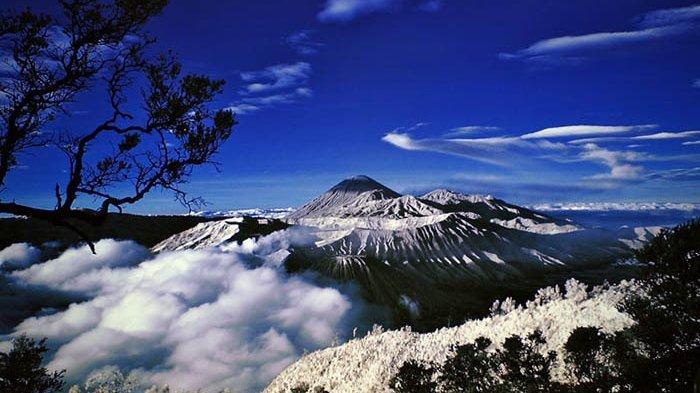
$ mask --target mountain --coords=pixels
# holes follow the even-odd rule
[[[605,278],[613,280],[630,275],[629,271],[609,271],[614,262],[631,258],[633,247],[639,245],[640,235],[635,231],[620,233],[586,228],[569,221],[552,217],[487,195],[468,195],[440,188],[421,196],[401,195],[367,176],[357,176],[343,181],[287,217],[289,223],[308,227],[318,239],[314,247],[296,248],[285,263],[289,271],[313,270],[340,281],[358,283],[369,300],[403,309],[408,320],[426,319],[433,323],[435,319],[471,314],[476,310],[484,310],[494,298],[510,295],[526,297],[539,287],[562,282],[572,276],[597,284]]]
[[[421,196],[402,195],[366,176],[356,176],[344,180],[286,217],[287,224],[303,228],[316,241],[309,245],[294,247],[285,261],[288,272],[312,271],[341,282],[348,282],[359,285],[366,300],[398,310],[400,324],[425,320],[425,327],[443,324],[452,319],[484,312],[495,298],[510,296],[526,297],[544,285],[554,285],[574,276],[592,283],[626,277],[629,271],[610,271],[615,262],[629,259],[633,248],[643,241],[645,232],[627,230],[623,233],[589,229],[566,220],[552,217],[487,195],[468,195],[440,188]],[[201,224],[154,247],[154,251],[215,246],[238,240],[241,222],[229,220]],[[256,225],[269,231],[277,227],[273,220],[263,223],[251,221],[244,225]]]

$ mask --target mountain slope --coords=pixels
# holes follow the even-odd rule
[[[226,219],[201,223],[191,228],[170,237],[162,241],[151,248],[153,252],[171,251],[193,249],[199,249],[224,245],[231,242],[238,242],[252,237],[257,238],[288,227],[284,222],[275,219],[244,217],[235,217]]]
[[[627,282],[606,289],[600,288],[590,293],[586,292],[585,286],[571,279],[566,285],[566,291],[562,294],[558,288],[548,288],[540,290],[534,300],[523,307],[513,308],[510,301],[503,302],[496,315],[479,320],[473,320],[456,327],[441,329],[431,333],[419,334],[407,329],[384,332],[379,329],[362,338],[354,339],[342,345],[314,352],[302,358],[287,368],[264,390],[269,393],[287,392],[298,386],[308,386],[310,390],[322,388],[332,393],[355,392],[391,392],[389,382],[404,362],[410,360],[442,364],[451,353],[453,345],[460,345],[472,342],[481,335],[492,340],[496,346],[500,346],[505,338],[513,334],[524,336],[536,330],[542,331],[547,340],[542,353],[552,350],[561,354],[563,345],[572,331],[578,326],[596,326],[607,332],[619,331],[632,324],[631,318],[615,308],[627,292],[637,290],[636,284]],[[554,377],[561,381],[567,378],[560,367],[554,370]]]

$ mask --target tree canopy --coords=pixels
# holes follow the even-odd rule
[[[200,198],[188,196],[180,187],[190,179],[193,168],[208,163],[230,135],[237,121],[231,111],[211,109],[212,100],[221,93],[225,82],[202,75],[185,73],[173,53],[151,54],[154,39],[144,32],[144,25],[163,10],[168,0],[116,0],[109,2],[97,0],[59,0],[62,15],[52,16],[36,13],[29,9],[18,12],[6,12],[0,18],[0,56],[2,62],[0,84],[0,212],[43,219],[76,231],[92,246],[86,235],[70,222],[80,220],[95,225],[101,224],[112,207],[120,212],[123,206],[138,202],[155,189],[172,191],[178,201],[190,208],[202,202]],[[3,200],[2,193],[6,191],[8,176],[32,149],[54,147],[65,153],[67,178],[56,180],[53,194],[56,208],[48,209]],[[49,126],[59,117],[68,117],[80,103],[79,95],[88,91],[103,91],[110,114],[89,129],[58,131]]]

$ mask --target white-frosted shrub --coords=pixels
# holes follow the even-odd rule
[[[515,334],[523,336],[540,329],[547,341],[540,350],[543,354],[553,350],[561,356],[564,344],[574,329],[583,326],[596,326],[608,333],[619,331],[634,323],[629,316],[618,310],[617,306],[627,293],[639,291],[638,283],[624,281],[614,286],[606,286],[588,293],[585,285],[575,280],[569,280],[565,286],[565,296],[557,287],[543,288],[525,307],[517,306],[512,299],[494,303],[492,316],[484,319],[467,321],[462,326],[440,329],[432,333],[418,334],[407,328],[384,332],[378,327],[364,337],[352,340],[342,345],[310,353],[284,370],[267,388],[266,392],[287,392],[295,387],[305,385],[312,389],[323,388],[330,392],[390,392],[389,382],[404,362],[411,360],[441,364],[449,357],[453,346],[469,343],[482,336],[490,339],[495,347],[499,347],[507,337]],[[567,381],[567,376],[559,361],[553,372],[553,377],[560,381]]]

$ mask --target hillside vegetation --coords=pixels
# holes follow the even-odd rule
[[[540,290],[533,300],[517,307],[512,299],[494,303],[491,317],[469,321],[458,327],[441,329],[428,334],[416,334],[407,329],[383,332],[378,327],[373,333],[340,346],[315,352],[292,364],[267,387],[267,392],[305,391],[354,392],[559,392],[563,391],[580,392],[685,392],[692,391],[700,360],[700,221],[696,220],[669,230],[665,230],[637,253],[637,259],[645,265],[643,280],[596,287],[589,291],[586,286],[574,280],[568,281],[563,292],[556,286]]]

